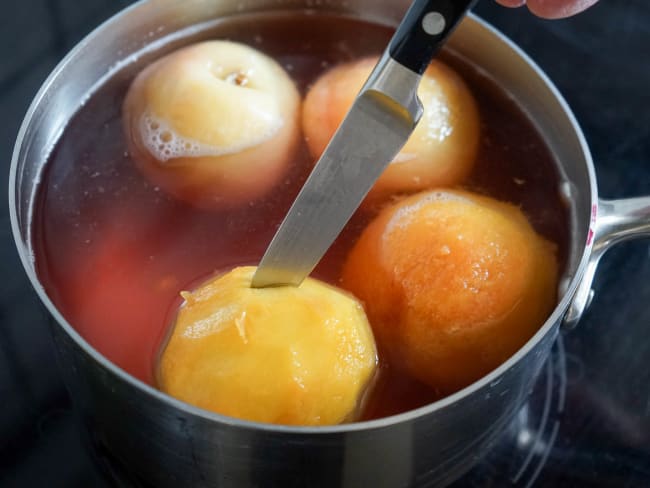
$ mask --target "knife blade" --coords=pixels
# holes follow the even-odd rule
[[[422,75],[435,53],[476,0],[415,0],[404,17],[389,45],[305,183],[270,243],[253,277],[252,287],[286,285],[298,285],[308,276],[346,224],[383,171],[399,152],[415,128],[422,114],[422,106],[417,96],[417,89]]]

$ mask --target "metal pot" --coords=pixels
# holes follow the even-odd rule
[[[53,334],[66,382],[98,448],[127,482],[142,486],[373,486],[444,485],[459,477],[487,451],[524,402],[561,326],[575,326],[591,297],[591,283],[600,257],[613,244],[632,237],[650,235],[650,197],[621,200],[599,201],[590,153],[580,129],[565,102],[546,76],[513,44],[478,18],[470,16],[454,34],[450,47],[475,62],[511,93],[535,122],[557,159],[563,193],[570,208],[571,240],[566,274],[561,284],[561,299],[546,323],[513,357],[487,376],[454,395],[420,409],[384,419],[339,426],[315,428],[266,425],[237,420],[197,409],[167,396],[118,369],[85,342],[54,306],[36,275],[31,243],[32,205],[46,157],[78,105],[104,78],[122,67],[120,61],[171,34],[196,23],[243,12],[296,9],[341,12],[395,25],[408,5],[406,1],[334,0],[315,2],[308,0],[153,0],[137,3],[95,30],[66,57],[42,86],[23,122],[14,151],[10,177],[9,200],[14,235],[23,265],[36,291],[53,316]]]

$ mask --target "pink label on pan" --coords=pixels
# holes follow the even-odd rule
[[[591,221],[592,227],[591,225],[588,233],[586,246],[587,245],[588,247],[592,243],[594,235],[594,228],[593,226],[596,222],[598,210],[598,206],[597,204],[593,204],[591,210]]]

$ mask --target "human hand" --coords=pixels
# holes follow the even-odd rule
[[[563,18],[571,16],[583,11],[596,3],[599,0],[495,0],[500,4],[507,7],[519,7],[526,5],[531,12],[540,17],[551,19]]]

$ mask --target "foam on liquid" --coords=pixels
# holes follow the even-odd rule
[[[254,137],[246,137],[244,141],[224,146],[210,145],[178,134],[170,123],[149,113],[144,113],[140,120],[139,129],[142,142],[150,154],[159,161],[163,163],[173,159],[184,158],[214,157],[237,153],[265,142],[275,136],[284,125],[284,121],[281,116],[277,115],[266,117],[266,131],[261,131]]]

